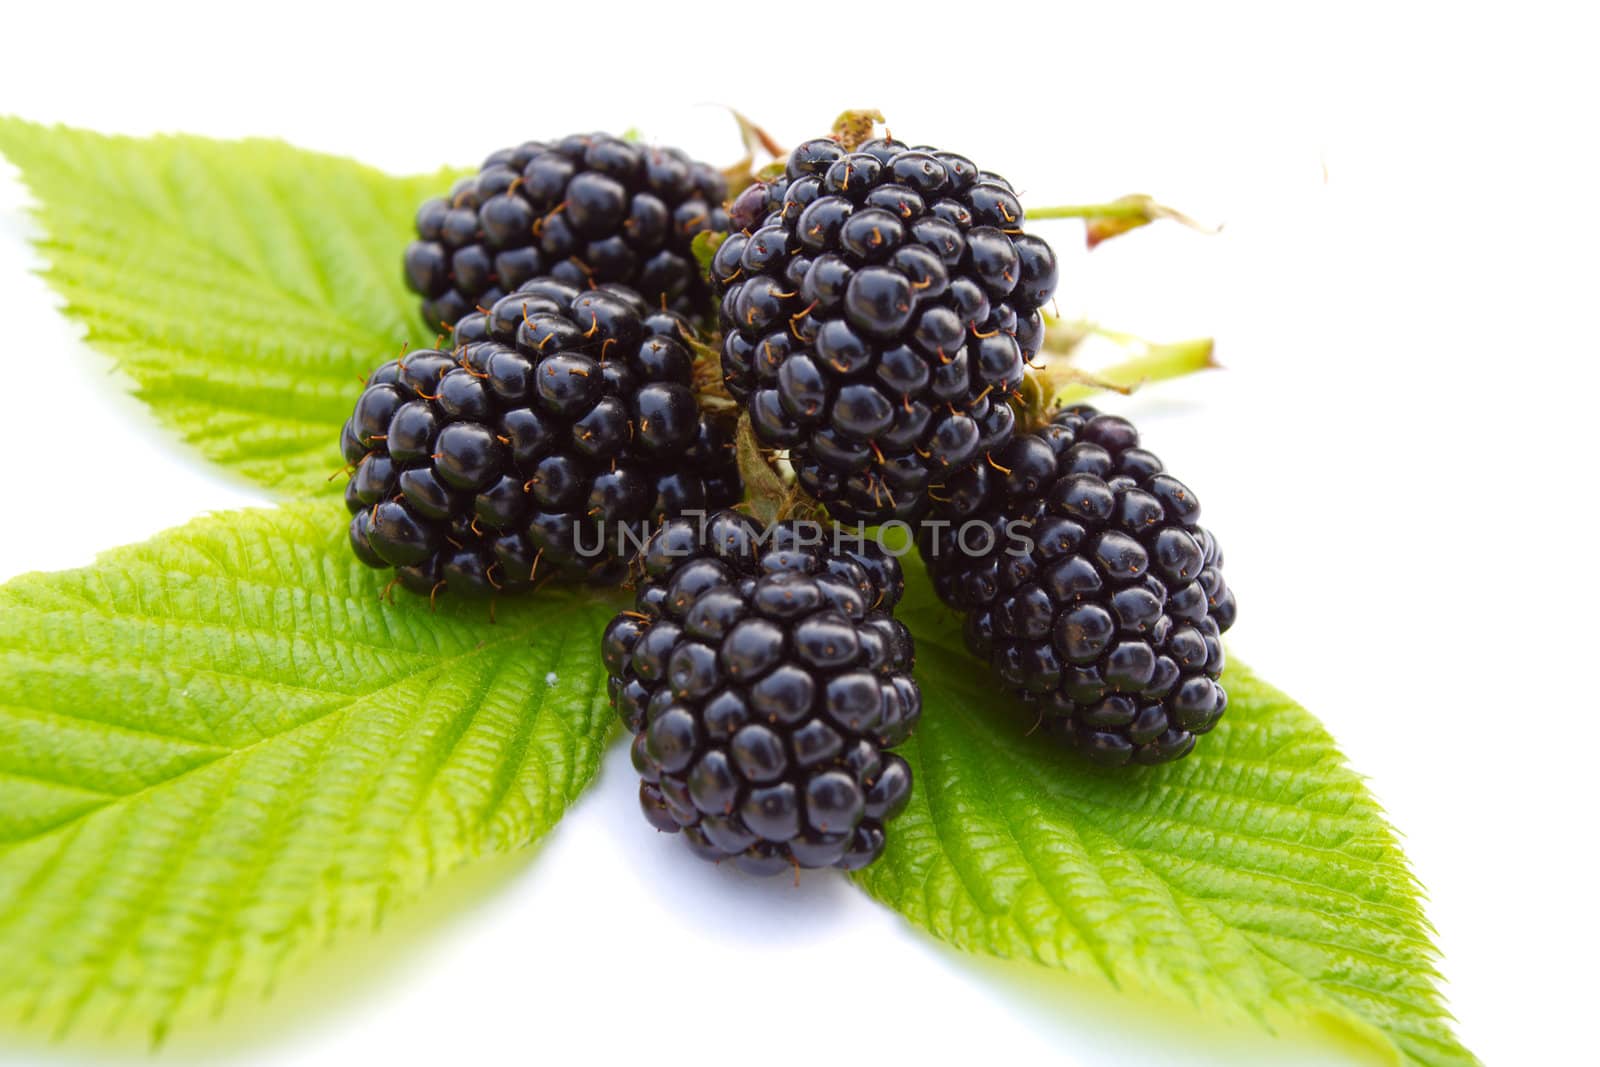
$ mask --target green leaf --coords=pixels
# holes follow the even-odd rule
[[[66,299],[66,313],[86,325],[90,343],[111,357],[158,416],[209,458],[266,487],[292,495],[331,490],[326,478],[340,466],[335,437],[359,390],[359,378],[403,346],[431,343],[401,278],[401,256],[418,203],[449,188],[451,172],[397,179],[359,164],[265,140],[226,142],[186,136],[116,137],[0,117],[0,151],[16,165],[37,201],[46,278]]]
[[[0,590],[0,1017],[63,1030],[89,1025],[154,1031],[269,986],[280,971],[345,929],[371,926],[438,877],[479,857],[520,847],[548,830],[594,776],[613,723],[596,643],[613,607],[590,592],[547,591],[533,600],[501,604],[494,625],[483,602],[442,603],[433,615],[425,599],[402,594],[390,606],[379,599],[382,578],[355,562],[344,540],[342,508],[329,502],[220,515],[106,555],[93,568],[14,579]]]
[[[1314,1023],[1351,1035],[1404,1063],[1435,1065],[1476,1063],[1454,1037],[1435,987],[1434,956],[1415,881],[1375,801],[1313,716],[1237,664],[1227,672],[1228,714],[1190,757],[1166,768],[1100,771],[1039,737],[1028,737],[1026,715],[996,701],[992,685],[963,648],[958,624],[919,580],[900,613],[918,638],[917,670],[926,708],[917,734],[902,751],[914,769],[915,789],[910,809],[892,825],[886,857],[857,876],[867,891],[934,935],[972,952],[1029,960],[1120,989],[1181,1002],[1224,1022],[1252,1022],[1270,1029]]]
[[[378,601],[380,578],[351,559],[333,502],[221,516],[108,555],[94,569],[20,578],[0,588],[0,1016],[64,1030],[96,1020],[106,1027],[155,1031],[270,984],[340,931],[373,924],[446,872],[542,835],[594,776],[611,723],[595,641],[613,607],[583,591],[502,604],[497,626],[477,604]],[[927,714],[906,753],[918,776],[911,808],[894,826],[885,860],[857,877],[869,891],[939,937],[976,952],[1035,961],[1095,981],[1272,1028],[1318,1021],[1410,1064],[1469,1064],[1436,994],[1433,952],[1414,881],[1378,808],[1313,717],[1239,667],[1229,671],[1230,713],[1193,756],[1172,768],[1101,773],[1025,733],[920,581],[902,613],[917,633]],[[287,495],[323,492],[360,375],[407,343],[428,343],[398,269],[416,203],[447,188],[453,173],[403,179],[274,142],[112,137],[0,118],[0,146],[38,198],[48,278],[158,416],[212,459]]]

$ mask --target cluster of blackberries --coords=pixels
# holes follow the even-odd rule
[[[531,142],[490,154],[477,174],[457,181],[447,197],[427,200],[415,216],[418,239],[405,250],[404,265],[408,285],[423,297],[422,314],[431,329],[448,328],[476,308],[487,308],[528,280],[544,276],[578,287],[609,282],[626,284],[651,303],[699,316],[709,309],[709,300],[689,246],[698,232],[726,230],[726,183],[718,171],[674,148],[644,146],[603,134],[571,135],[551,143]]]
[[[1041,309],[1057,283],[1057,261],[1047,242],[1022,232],[1023,208],[1009,183],[959,155],[887,140],[870,140],[851,153],[826,138],[795,148],[782,178],[739,199],[732,214],[748,228],[729,236],[716,251],[710,274],[722,297],[723,368],[730,393],[747,403],[755,433],[768,447],[788,449],[802,487],[841,521],[915,520],[926,511],[929,489],[1009,441],[1016,421],[1009,400],[1023,382],[1024,366],[1043,341]]]
[[[635,610],[618,615],[604,634],[603,651],[614,705],[634,738],[631,754],[642,779],[639,796],[646,816],[658,829],[682,834],[695,852],[710,860],[734,859],[741,868],[766,875],[795,867],[858,868],[876,859],[885,845],[884,825],[907,804],[911,778],[906,762],[888,750],[909,735],[920,714],[920,693],[910,674],[914,655],[910,633],[890,615],[904,588],[899,562],[869,543],[828,553],[811,535],[822,527],[784,522],[765,528],[736,512],[724,511],[700,521],[668,520],[645,547]]]
[[[1213,535],[1198,524],[1200,502],[1184,484],[1166,473],[1159,458],[1139,446],[1139,434],[1127,420],[1080,406],[1061,411],[1042,431],[1018,436],[989,460],[947,483],[933,520],[919,530],[919,547],[942,600],[966,613],[966,640],[973,653],[990,661],[1002,679],[1093,760],[1109,764],[1165,762],[1183,756],[1222,716],[1228,699],[1218,680],[1225,660],[1220,635],[1234,622],[1236,603],[1221,574],[1222,554]]]
[[[447,197],[423,204],[404,268],[427,321],[453,334],[453,350],[414,352],[373,372],[343,433],[354,552],[419,593],[525,591],[542,575],[637,581],[637,608],[617,615],[602,639],[612,701],[631,734],[645,816],[705,857],[764,874],[799,867],[861,868],[884,850],[886,825],[909,801],[910,767],[890,749],[909,735],[921,712],[910,632],[892,616],[905,584],[897,561],[873,545],[799,522],[762,525],[729,509],[744,497],[728,426],[700,410],[693,322],[707,322],[720,295],[720,374],[763,445],[787,451],[800,486],[841,522],[909,521],[939,597],[965,613],[968,645],[1057,732],[1100,763],[1158,763],[1183,756],[1225,711],[1220,636],[1236,612],[1214,537],[1197,524],[1198,504],[1122,419],[1075,406],[1035,432],[1017,432],[1014,399],[1045,333],[1041,313],[1058,280],[1051,247],[1022,230],[1023,210],[1010,183],[957,154],[877,139],[848,152],[832,139],[806,141],[789,156],[782,177],[752,186],[727,208],[720,174],[680,153],[593,134],[497,152]],[[694,267],[691,238],[729,223],[705,281]]]
[[[652,310],[637,293],[613,284],[583,291],[550,279],[536,279],[456,323],[454,351],[419,350],[381,366],[369,377],[342,435],[343,456],[355,469],[347,487],[351,542],[359,559],[375,567],[393,567],[404,587],[426,594],[441,588],[472,593],[525,591],[542,573],[616,582],[660,518],[732,505],[742,497],[729,428],[701,413],[693,391],[689,325],[677,312]]]

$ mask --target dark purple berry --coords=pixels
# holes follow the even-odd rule
[[[656,521],[692,510],[723,509],[743,495],[728,428],[699,412],[693,395],[689,323],[676,313],[656,311],[633,291],[610,285],[582,291],[547,278],[533,278],[489,308],[460,320],[455,351],[418,350],[373,372],[341,436],[341,450],[354,468],[347,492],[352,550],[368,566],[394,566],[403,586],[428,595],[441,587],[468,593],[521,592],[547,574],[615,582]],[[597,190],[614,178],[590,172]]]
[[[636,288],[652,311],[665,301],[673,310],[701,319],[710,317],[711,294],[693,266],[692,241],[701,230],[727,232],[726,183],[716,168],[691,160],[678,148],[638,146],[604,134],[588,134],[547,142],[530,142],[492,154],[477,174],[459,181],[448,197],[426,201],[416,213],[416,240],[406,248],[403,263],[406,283],[423,298],[422,313],[430,329],[448,329],[479,306],[486,308],[535,277],[549,275],[574,285],[615,281]]]
[[[617,615],[600,642],[613,704],[636,740],[632,749],[646,820],[664,832],[682,833],[693,852],[711,860],[731,859],[751,873],[774,874],[797,866],[859,868],[882,854],[886,825],[909,803],[910,767],[889,749],[909,735],[921,714],[909,632],[890,614],[904,586],[898,561],[874,546],[830,554],[810,543],[795,524],[765,528],[730,510],[701,521],[668,520],[643,552],[637,610]]]
[[[788,450],[802,486],[842,521],[916,520],[928,510],[930,488],[1007,444],[1015,425],[1009,404],[1044,336],[1040,309],[1052,296],[1058,275],[1054,254],[1041,239],[1024,234],[1022,209],[1009,185],[962,157],[878,139],[849,154],[828,138],[805,142],[791,153],[783,176],[742,194],[736,208],[745,231],[724,242],[711,263],[712,281],[722,299],[722,367],[730,393],[747,404],[756,436],[767,446]]]
[[[1011,689],[1036,706],[1044,721],[1095,762],[1151,764],[1181,758],[1220,719],[1227,701],[1219,679],[1225,662],[1219,637],[1234,621],[1237,602],[1221,575],[1221,554],[1212,535],[1197,524],[1200,506],[1188,488],[1165,472],[1158,458],[1139,446],[1139,434],[1129,421],[1081,406],[1062,411],[1043,430],[1016,438],[992,456],[993,464],[974,468],[945,483],[936,514],[951,525],[923,527],[917,541],[941,599],[967,613],[966,640]],[[978,538],[973,526],[994,536]],[[965,525],[964,542],[954,532]]]

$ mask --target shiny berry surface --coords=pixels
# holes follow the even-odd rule
[[[941,600],[966,614],[966,643],[1024,700],[1036,706],[1041,719],[1091,759],[1108,765],[1161,763],[1183,757],[1226,710],[1228,696],[1219,681],[1225,659],[1221,636],[1235,620],[1236,600],[1222,576],[1223,555],[1213,535],[1199,524],[1200,502],[1140,442],[1138,431],[1126,420],[1079,405],[1061,412],[1040,432],[1020,436],[941,488],[933,518],[918,534],[918,546]]]
[[[652,308],[665,307],[700,318],[710,317],[711,299],[690,250],[696,233],[727,230],[726,183],[717,169],[690,159],[679,149],[638,144],[603,134],[586,134],[545,142],[530,142],[489,155],[477,174],[460,180],[447,196],[428,200],[418,210],[415,221],[417,239],[406,248],[402,262],[407,285],[422,298],[421,315],[431,329],[447,329],[475,309],[486,308],[534,277],[547,276],[575,287],[606,283],[626,284],[640,293]]]
[[[637,292],[613,284],[582,290],[553,279],[539,278],[456,323],[454,351],[416,350],[372,373],[344,429],[340,444],[352,473],[346,492],[352,550],[368,566],[395,568],[399,583],[416,592],[515,593],[546,577],[574,577],[606,582],[621,580],[628,562],[659,522],[684,513],[730,506],[743,495],[728,424],[700,414],[692,387],[688,321],[678,313],[653,310]]]
[[[604,633],[601,651],[614,707],[633,737],[632,759],[641,776],[640,801],[646,819],[659,830],[681,834],[694,853],[712,861],[730,860],[751,873],[773,874],[799,867],[861,868],[882,854],[887,826],[910,800],[911,768],[891,749],[909,736],[921,714],[921,696],[911,674],[914,656],[910,632],[891,615],[904,586],[899,563],[873,545],[814,546],[800,526],[780,523],[768,528],[727,509],[703,518],[664,522],[640,557],[641,580],[635,609],[617,615]]]
[[[1015,422],[1010,402],[1043,335],[1041,307],[1051,299],[1057,279],[1057,262],[1047,243],[1023,232],[1023,211],[1009,185],[957,155],[878,139],[849,154],[829,139],[800,144],[758,205],[753,193],[740,196],[737,213],[744,228],[721,243],[711,264],[712,281],[722,298],[723,370],[730,392],[748,405],[756,435],[769,447],[788,449],[803,487],[841,521],[916,520],[929,508],[929,487],[965,470],[1011,439]]]

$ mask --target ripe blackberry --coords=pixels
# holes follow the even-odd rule
[[[442,586],[460,592],[521,591],[538,575],[584,576],[597,581],[616,581],[649,533],[650,520],[728,506],[742,497],[729,429],[701,415],[692,389],[687,321],[673,312],[653,312],[634,291],[610,285],[582,291],[551,279],[534,279],[484,313],[472,313],[457,324],[455,351],[418,350],[381,366],[370,376],[340,439],[344,458],[355,467],[346,492],[352,545],[359,559],[374,567],[394,567],[403,586],[427,594]]]
[[[751,873],[772,874],[794,866],[857,869],[875,860],[885,845],[885,824],[905,808],[910,792],[910,767],[889,749],[909,736],[920,715],[921,695],[912,677],[913,649],[910,633],[890,614],[904,589],[899,563],[871,544],[832,555],[806,540],[807,527],[783,522],[766,529],[736,512],[723,511],[697,523],[684,519],[666,522],[645,548],[636,611],[622,613],[607,627],[602,644],[613,704],[634,738],[632,750],[645,815],[660,831],[682,832],[694,852],[713,861],[731,858]]]
[[[967,644],[1054,727],[1091,758],[1104,764],[1159,763],[1180,758],[1220,719],[1228,700],[1218,680],[1225,661],[1220,635],[1235,621],[1236,603],[1221,574],[1222,553],[1211,533],[1198,525],[1199,503],[1187,486],[1167,474],[1127,420],[1082,405],[1059,412],[1040,432],[1017,436],[987,462],[957,476],[939,490],[943,500],[919,534],[919,546],[941,599],[964,612]]]
[[[802,486],[842,521],[914,520],[925,511],[927,488],[1008,442],[1015,424],[1008,398],[1023,382],[1024,364],[1039,348],[1043,335],[1042,307],[1058,282],[1056,258],[1047,243],[1022,231],[1023,209],[1010,184],[958,155],[878,139],[849,154],[832,140],[818,139],[794,149],[783,178],[736,201],[731,213],[747,226],[721,243],[710,270],[722,298],[723,369],[730,393],[747,403],[756,435],[769,447],[788,448]]]
[[[580,288],[590,283],[616,282],[635,288],[648,302],[696,316],[709,314],[710,300],[690,249],[693,236],[704,230],[727,230],[726,183],[717,169],[691,159],[678,148],[640,146],[605,134],[584,134],[548,143],[531,142],[490,154],[477,174],[457,181],[447,197],[426,200],[416,214],[417,239],[404,252],[407,285],[423,297],[422,316],[432,330],[449,326],[476,308],[487,308],[528,280],[544,275]]]

